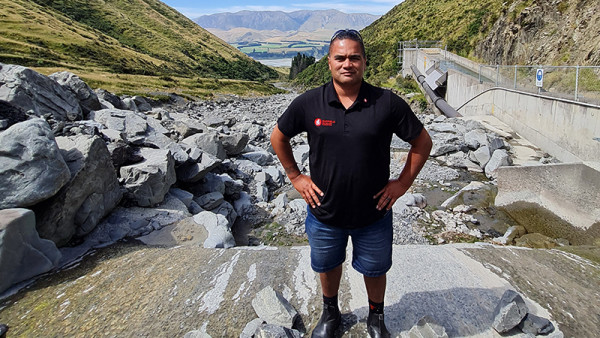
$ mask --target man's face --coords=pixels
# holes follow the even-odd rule
[[[334,82],[340,86],[349,85],[355,85],[361,82],[366,65],[366,60],[362,53],[361,47],[359,42],[349,39],[338,39],[333,41],[330,47],[330,54],[328,58],[328,63],[332,76]]]

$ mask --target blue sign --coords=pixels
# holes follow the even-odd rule
[[[543,87],[543,69],[537,69],[536,74],[536,86],[539,87]]]

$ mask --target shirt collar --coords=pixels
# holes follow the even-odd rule
[[[357,99],[351,108],[357,105],[362,105],[367,106],[370,100],[370,85],[364,81],[363,78]],[[341,105],[341,103],[334,88],[333,81],[330,81],[325,88],[325,96],[327,101],[330,105],[336,103]]]

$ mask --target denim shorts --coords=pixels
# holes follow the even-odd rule
[[[393,216],[391,210],[381,219],[367,226],[356,229],[343,229],[327,225],[317,220],[308,209],[305,227],[311,250],[311,265],[313,270],[318,273],[330,271],[345,261],[348,236],[351,237],[353,249],[352,256],[352,265],[355,270],[367,277],[377,277],[383,275],[392,267],[392,252],[393,230],[392,224]]]

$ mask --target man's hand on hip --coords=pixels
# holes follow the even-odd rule
[[[379,200],[376,207],[379,210],[385,209],[390,210],[397,199],[403,195],[407,191],[410,186],[407,187],[403,185],[401,181],[396,179],[397,180],[390,180],[383,189],[378,192],[373,198],[376,199],[378,198]]]
[[[315,185],[310,177],[306,175],[301,174],[291,179],[290,179],[294,187],[301,195],[306,202],[313,208],[321,205],[320,203],[319,196],[323,196],[323,192]]]

